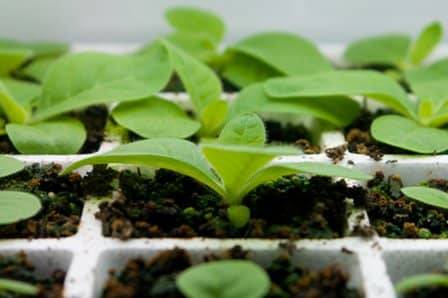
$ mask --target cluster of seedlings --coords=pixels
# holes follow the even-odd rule
[[[327,151],[338,159],[347,150],[380,160],[383,154],[444,154],[448,148],[448,57],[428,65],[423,62],[442,39],[443,31],[439,22],[427,24],[414,40],[404,34],[389,34],[365,38],[347,46],[344,66],[331,63],[311,41],[292,33],[272,32],[253,34],[220,50],[225,33],[225,24],[218,16],[208,11],[187,7],[178,7],[167,10],[166,18],[173,30],[134,52],[119,55],[97,52],[71,53],[68,45],[61,43],[0,40],[0,154],[0,239],[69,237],[76,234],[85,199],[116,196],[100,204],[96,217],[101,221],[104,235],[125,240],[132,238],[189,238],[193,237],[234,238],[325,239],[347,236],[348,199],[365,210],[377,235],[392,238],[448,238],[448,181],[435,178],[416,186],[405,187],[398,176],[371,175],[356,169],[323,162],[293,162],[292,155],[320,153],[317,140],[323,131],[343,130],[347,143],[344,147]],[[122,271],[112,273],[103,291],[103,297],[183,297],[200,298],[227,297],[361,297],[362,293],[347,288],[349,275],[336,265],[313,271],[296,266],[283,254],[265,269],[250,260],[242,247],[236,247],[223,255],[209,255],[198,265],[193,265],[187,252],[181,249],[162,252],[150,260],[132,259]],[[65,274],[57,270],[48,280],[34,277],[32,267],[23,254],[13,257],[0,257],[0,297],[61,297]],[[448,283],[448,275],[438,273],[412,277],[399,283],[396,288],[410,297],[444,297]],[[19,159],[21,155],[61,155],[96,153],[103,140],[116,139],[122,144],[109,151],[84,156],[64,169],[58,164],[25,166]],[[186,92],[189,99],[186,105],[163,98],[167,92]],[[379,102],[383,108],[375,111],[367,110],[366,102]],[[82,176],[75,170],[91,164],[94,168]],[[223,92],[236,92],[232,101],[223,96]],[[235,279],[234,272],[240,272],[243,279]],[[359,181],[367,181],[366,187],[361,187]]]

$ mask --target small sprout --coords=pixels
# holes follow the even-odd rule
[[[38,287],[35,286],[31,284],[20,281],[12,280],[10,279],[0,278],[0,293],[5,292],[10,292],[15,293],[20,295],[35,296],[37,295],[39,291]]]
[[[224,201],[232,207],[229,218],[235,226],[241,227],[245,225],[250,218],[248,209],[243,208],[242,203],[244,197],[252,190],[263,183],[274,180],[283,176],[303,173],[363,180],[367,180],[371,177],[359,171],[329,164],[308,162],[272,163],[275,158],[284,155],[294,155],[299,153],[294,147],[273,147],[265,146],[265,131],[262,120],[254,114],[243,114],[227,123],[216,142],[203,144],[199,147],[192,143],[184,140],[172,138],[155,138],[120,146],[109,152],[84,159],[76,162],[65,169],[64,173],[68,173],[73,170],[85,165],[114,163],[142,165],[147,167],[164,168],[189,176],[206,185],[222,197]],[[242,208],[233,208],[240,205]]]
[[[254,298],[264,297],[268,292],[270,285],[270,280],[265,270],[253,262],[244,260],[221,260],[197,265],[190,268],[181,273],[176,279],[176,283],[181,292],[188,298],[233,298],[237,297]]]

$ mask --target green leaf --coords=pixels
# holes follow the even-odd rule
[[[0,225],[11,224],[31,217],[38,213],[41,207],[40,199],[31,194],[22,192],[10,191],[0,191]]]
[[[423,154],[429,154],[440,153],[448,150],[448,131],[441,129],[425,127],[410,119],[395,115],[389,115],[376,118],[371,126],[371,131],[372,135],[377,141],[385,143],[392,146]]]
[[[234,205],[229,207],[227,210],[227,216],[230,222],[237,228],[241,228],[245,226],[248,222],[250,219],[250,210],[248,207],[241,205]]]
[[[36,58],[40,58],[44,56],[56,56],[61,55],[65,53],[69,50],[69,45],[65,43],[55,42],[23,42],[14,40],[4,39],[0,39],[0,49],[19,49],[32,51],[33,56]]]
[[[280,72],[286,75],[307,75],[320,72],[332,71],[332,67],[329,62],[310,41],[291,33],[273,32],[253,35],[242,40],[231,46],[231,49],[238,52],[254,58],[266,64]]]
[[[6,124],[6,130],[9,138],[19,152],[23,154],[76,154],[80,150],[86,139],[86,131],[82,123],[74,118],[64,117],[60,117],[47,120],[44,122],[40,122],[32,124]]]
[[[440,22],[432,22],[426,26],[420,33],[418,37],[414,42],[409,52],[409,57],[411,64],[418,65],[428,56],[441,40],[443,35],[443,30],[442,26]]]
[[[214,72],[204,64],[197,60],[168,41],[163,39],[162,42],[168,51],[172,65],[182,82],[186,90],[189,94],[194,107],[197,113],[200,114],[204,108],[212,102],[220,99],[222,91],[222,88],[220,80]]]
[[[6,88],[10,93],[16,102],[27,110],[29,110],[34,100],[36,100],[40,96],[41,92],[41,86],[37,84],[24,81],[21,81],[7,78],[3,78],[1,81]]]
[[[112,115],[115,121],[122,126],[132,131],[145,138],[162,137],[174,137],[185,138],[190,136],[197,132],[201,124],[190,117],[176,104],[157,97],[151,97],[141,100],[121,103],[113,110]]]
[[[444,274],[428,273],[430,274],[424,274],[416,275],[404,278],[400,282],[395,285],[396,292],[402,294],[416,289],[428,287],[448,287],[448,275]]]
[[[0,77],[7,76],[13,71],[19,68],[25,62],[32,57],[32,51],[24,49],[4,49],[0,48]]]
[[[176,279],[176,283],[181,292],[188,298],[233,298],[237,297],[254,298],[264,297],[267,293],[270,287],[270,283],[269,276],[262,268],[250,261],[242,260],[223,260],[197,265],[182,272]]]
[[[24,168],[24,163],[16,159],[0,155],[0,178],[3,177],[16,173],[20,171]]]
[[[76,162],[72,164],[64,170],[64,174],[68,173],[80,167],[87,165],[116,163],[123,164],[132,164],[154,168],[162,168],[174,171],[191,177],[208,186],[219,194],[223,196],[224,194],[220,181],[212,171],[196,145],[188,141],[174,138],[152,138],[154,139],[144,140],[120,146],[106,153],[93,156]]]
[[[227,80],[233,84],[241,88],[246,87],[250,85],[255,83],[264,81],[270,78],[282,76],[282,73],[278,71],[266,64],[260,61],[253,57],[239,53],[233,53],[232,57],[225,65],[222,71],[221,75]]]
[[[359,114],[360,110],[359,104],[350,98],[342,96],[319,97],[309,98],[289,98],[281,99],[268,97],[262,85],[264,84],[258,83],[245,88],[240,92],[235,100],[232,104],[229,114],[229,119],[243,113],[251,112],[264,113],[262,112],[274,113],[288,113],[311,116],[325,120],[339,127],[345,126],[352,122]]]
[[[211,62],[215,58],[217,54],[215,45],[208,39],[200,35],[188,33],[183,33],[175,32],[165,37],[167,40],[187,53],[197,59],[204,62]]]
[[[410,198],[416,200],[425,204],[445,209],[448,209],[448,195],[446,192],[433,188],[421,186],[412,186],[410,187],[405,187],[401,189],[401,192]]]
[[[222,40],[225,32],[225,26],[220,17],[209,11],[187,6],[179,6],[166,10],[165,16],[170,25],[175,28],[178,32],[205,36],[214,43],[217,44]]]
[[[45,57],[47,58],[42,58],[34,61],[20,70],[20,73],[39,82],[43,82],[46,75],[46,74],[50,68],[55,62],[58,58],[50,57]]]
[[[387,34],[360,39],[350,44],[345,51],[344,56],[345,59],[352,64],[357,65],[392,65],[399,67],[406,59],[411,42],[411,38],[409,36],[401,34]]]
[[[203,109],[200,115],[200,119],[202,124],[200,135],[205,136],[214,136],[224,123],[226,119],[228,114],[229,106],[228,101],[219,100],[212,102]]]
[[[222,144],[245,145],[263,147],[266,141],[266,133],[263,122],[256,114],[251,113],[247,113],[239,116],[231,120],[225,125],[218,138],[218,142]]]
[[[96,104],[136,100],[148,97],[161,90],[169,81],[171,74],[171,68],[166,51],[160,46],[155,46],[151,52],[140,55],[129,56],[98,53],[91,52],[68,55],[58,59],[48,71],[43,84],[42,97],[34,118],[36,121],[51,117],[56,115]]]
[[[4,278],[0,278],[0,293],[4,291],[25,295],[30,295],[34,296],[38,294],[39,290],[39,288],[31,284],[20,281],[13,280]]]
[[[294,155],[300,153],[295,147],[261,147],[246,145],[232,145],[213,143],[201,145],[202,152],[222,180],[226,191],[225,200],[230,204],[240,204],[244,194],[242,192],[245,185],[249,179],[270,162],[277,157],[285,155]]]
[[[10,90],[6,87],[4,81],[0,80],[0,108],[5,114],[9,121],[15,123],[24,123],[28,118],[28,112],[18,101],[13,95]]]
[[[392,79],[384,75],[374,71],[360,70],[349,70],[345,71],[337,71],[318,74],[302,77],[296,77],[272,79],[265,83],[265,90],[269,96],[277,98],[304,97],[339,96],[344,96],[363,95],[376,100],[406,115],[415,117],[415,105],[408,97],[402,88]]]
[[[302,173],[307,174],[331,177],[337,177],[358,180],[369,180],[373,178],[372,176],[368,175],[361,171],[356,169],[352,169],[336,165],[317,162],[300,162],[296,163],[283,163],[273,164],[262,169],[253,175],[247,182],[242,193],[245,195],[258,186],[269,181],[273,181],[284,176]]]

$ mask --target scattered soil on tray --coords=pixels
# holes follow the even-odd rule
[[[364,188],[353,186],[348,187],[344,181],[332,182],[330,178],[318,177],[308,178],[296,175],[282,178],[260,186],[247,195],[243,203],[251,209],[252,217],[248,225],[243,228],[237,229],[230,224],[226,215],[226,205],[218,195],[192,179],[166,170],[158,170],[152,179],[129,171],[122,171],[119,176],[120,198],[100,204],[100,211],[95,215],[102,221],[104,235],[123,239],[143,237],[192,237],[239,238],[243,237],[256,238],[328,238],[343,237],[346,226],[347,207],[344,198],[362,197],[366,194]]]
[[[401,193],[400,189],[403,185],[399,176],[389,176],[386,180],[382,173],[378,172],[373,180],[368,182],[368,191],[367,196],[355,198],[355,205],[366,208],[370,222],[372,226],[380,236],[392,238],[448,238],[448,211],[427,205],[408,198]],[[426,183],[427,186],[436,188],[446,192],[448,191],[448,180],[434,179]]]
[[[108,110],[106,106],[92,106],[80,112],[73,113],[69,114],[82,122],[87,132],[87,137],[85,143],[78,153],[92,153],[97,152],[100,146],[104,139],[105,133],[105,129],[108,117]],[[7,135],[2,135],[0,138],[0,154],[20,154],[16,149]]]
[[[33,164],[20,172],[0,179],[0,190],[9,190],[22,191],[32,193],[39,197],[42,204],[42,208],[38,214],[29,219],[12,224],[0,226],[0,239],[9,238],[35,238],[66,237],[76,234],[85,198],[89,195],[98,196],[109,194],[112,190],[110,185],[111,175],[116,174],[105,167],[97,167],[83,178],[79,174],[73,173],[69,175],[60,176],[61,166],[56,164],[44,165]]]
[[[103,298],[114,298],[149,297],[153,298],[162,297],[180,298],[184,297],[177,288],[175,281],[177,275],[186,269],[193,265],[189,255],[185,250],[175,248],[175,249],[162,252],[148,260],[138,259],[130,260],[122,271],[118,272],[112,271],[103,292]],[[349,298],[361,297],[356,290],[347,288],[347,283],[349,279],[349,275],[337,265],[330,265],[322,269],[313,271],[293,265],[289,254],[283,252],[278,258],[274,259],[266,270],[272,282],[270,290],[266,297],[280,297],[336,298],[340,297]],[[214,254],[203,257],[203,262],[226,259],[248,259],[250,252],[242,250],[241,246],[236,246],[220,255]]]
[[[388,110],[382,110],[380,109],[373,113],[366,110],[362,111],[358,118],[354,120],[352,124],[345,128],[344,132],[349,152],[361,154],[370,156],[373,160],[381,160],[384,154],[416,154],[408,151],[375,141],[370,133],[370,128],[374,119],[380,116],[394,113]]]
[[[264,124],[266,129],[268,143],[274,144],[279,143],[294,144],[304,151],[303,152],[307,154],[320,153],[320,149],[319,146],[312,144],[310,140],[312,139],[310,131],[302,124],[282,123],[278,121],[274,120],[264,120]]]
[[[38,287],[39,291],[38,295],[35,297],[44,298],[63,298],[63,286],[65,278],[65,272],[58,270],[53,271],[50,277],[43,277],[34,273],[34,267],[27,258],[24,253],[20,253],[14,256],[0,256],[0,278],[10,279],[29,283]],[[28,296],[20,295],[12,292],[0,292],[0,298],[13,298],[30,297]]]

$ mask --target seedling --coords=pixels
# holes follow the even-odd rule
[[[265,147],[265,131],[263,123],[259,117],[254,114],[243,114],[227,123],[221,132],[218,139],[214,142],[203,144],[199,147],[189,141],[172,138],[155,138],[120,146],[109,152],[84,159],[74,163],[65,169],[64,173],[68,173],[73,170],[85,165],[114,163],[127,164],[134,164],[143,166],[168,169],[193,178],[209,187],[222,197],[229,206],[228,211],[228,219],[237,227],[244,227],[250,218],[250,210],[242,205],[244,196],[261,184],[288,175],[300,173],[365,180],[371,177],[355,170],[328,164],[308,162],[270,163],[277,157],[285,155],[294,155],[298,153],[297,149],[290,147]]]
[[[31,296],[35,296],[38,294],[39,290],[37,287],[31,284],[19,281],[9,279],[1,278],[0,279],[0,294],[4,292],[12,292],[21,295]]]
[[[241,260],[222,260],[196,265],[186,270],[179,275],[176,280],[177,286],[184,295],[189,298],[229,298],[240,297],[255,298],[264,297],[268,292],[270,285],[270,279],[266,272],[259,266],[251,261]]]
[[[27,193],[15,191],[0,191],[0,225],[11,224],[34,216],[41,208],[40,200],[34,195]],[[0,156],[0,177],[5,177],[20,171],[24,168],[24,164],[17,160],[8,157]]]
[[[440,153],[448,150],[448,132],[441,127],[448,122],[448,112],[446,103],[448,99],[448,91],[442,74],[448,71],[448,60],[443,60],[431,66],[406,72],[406,76],[417,97],[417,101],[411,99],[395,81],[387,76],[374,71],[360,70],[337,71],[313,75],[305,77],[296,77],[277,79],[273,79],[265,83],[264,90],[275,101],[293,98],[299,102],[305,98],[313,98],[317,99],[324,96],[333,96],[337,95],[346,96],[362,95],[374,100],[378,101],[402,115],[387,115],[376,118],[371,127],[371,134],[377,141],[414,152],[426,154]]]
[[[26,154],[70,154],[77,153],[85,141],[86,132],[81,122],[73,118],[61,115],[68,112],[95,104],[136,100],[150,96],[162,89],[168,81],[171,70],[166,51],[161,47],[154,47],[153,51],[140,55],[131,56],[125,55],[115,55],[96,53],[84,53],[67,55],[57,60],[48,71],[41,87],[35,84],[6,79],[0,81],[0,105],[9,123],[4,129],[10,139],[19,152]],[[31,113],[34,107],[37,112]]]
[[[386,34],[362,39],[354,42],[347,47],[344,55],[346,60],[352,64],[357,66],[382,65],[393,67],[401,71],[403,71],[420,66],[423,61],[427,58],[442,39],[443,31],[442,25],[438,22],[433,22],[425,26],[413,42],[408,35],[402,34]]]

